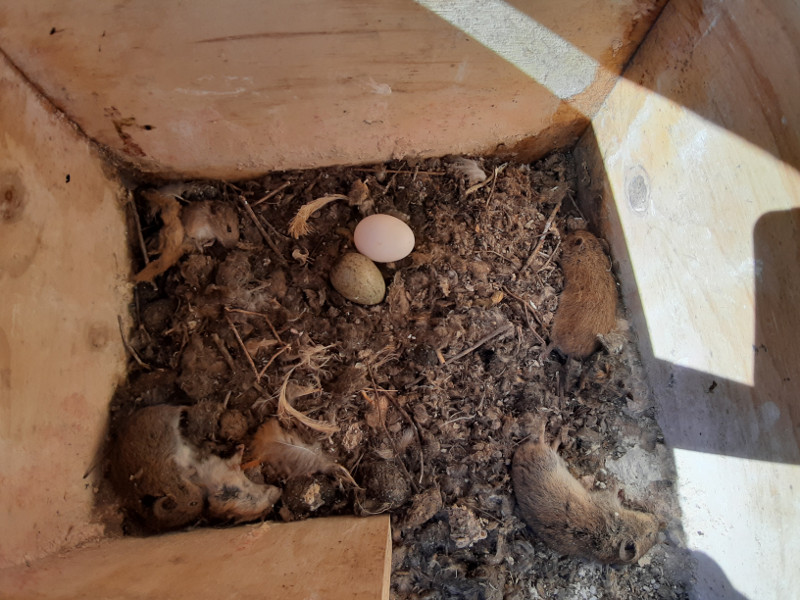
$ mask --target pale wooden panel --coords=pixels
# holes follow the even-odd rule
[[[718,396],[705,393],[714,380],[751,409],[725,438],[703,440],[708,449],[734,454],[741,445],[744,456],[799,462],[800,380],[795,374],[800,355],[795,339],[800,332],[798,254],[800,195],[800,174],[792,162],[800,152],[800,78],[777,75],[763,84],[773,90],[771,105],[759,93],[746,93],[753,69],[778,52],[787,64],[800,64],[800,40],[778,24],[800,21],[800,4],[790,8],[760,29],[745,29],[745,24],[763,19],[766,11],[759,2],[730,5],[711,1],[698,16],[697,2],[682,2],[667,8],[652,34],[598,115],[579,146],[591,171],[594,188],[583,191],[587,205],[600,197],[599,222],[615,239],[627,289],[646,323],[650,354],[661,363],[708,374],[695,388],[682,389],[666,370],[655,383],[685,398],[688,405],[705,406]],[[685,415],[686,432],[701,426],[694,416]],[[780,131],[769,127],[773,114],[786,124]],[[758,130],[745,137],[737,133],[744,127]],[[717,417],[709,408],[709,425]],[[759,58],[746,61],[738,60],[745,55]],[[674,422],[684,421],[678,410]],[[726,63],[713,60],[725,54]],[[764,31],[772,35],[767,45]]]
[[[792,557],[800,555],[797,491],[800,487],[800,348],[800,173],[797,168],[800,151],[800,35],[800,5],[793,2],[734,2],[687,0],[669,4],[578,146],[584,165],[582,200],[588,211],[600,216],[601,227],[610,239],[625,298],[642,342],[643,358],[661,410],[660,423],[675,452],[680,498],[689,545],[698,554],[698,597],[735,597],[734,589],[752,598],[784,598],[796,595],[800,574]]]
[[[67,600],[81,598],[164,600],[191,600],[235,598],[239,600],[274,598],[289,600],[321,599],[330,600],[388,600],[391,557],[390,525],[388,516],[362,518],[349,517],[317,519],[288,524],[267,522],[263,524],[226,529],[205,529],[155,537],[106,540],[94,546],[47,558],[31,565],[0,571],[0,595],[10,600]]]
[[[570,96],[560,98],[482,44],[411,0],[270,0],[199,1],[182,3],[141,0],[119,2],[32,0],[0,4],[2,48],[21,70],[92,137],[149,172],[241,179],[267,170],[380,161],[393,157],[502,150],[531,157],[574,142],[613,84],[613,78],[632,53],[665,0],[622,0],[601,5],[590,0],[514,1],[515,18],[504,17],[511,5],[500,1],[429,4],[455,6],[449,14],[466,18],[491,34],[489,43],[509,49],[531,47],[527,60],[548,65],[546,76],[563,81],[565,66],[536,55],[536,39],[510,39],[503,33],[532,18],[585,56],[596,67],[595,77]]]
[[[128,258],[119,184],[104,173],[103,163],[76,129],[33,91],[5,61],[0,58],[0,283],[0,527],[0,565],[19,563],[102,534],[102,528],[91,522],[93,495],[89,479],[82,479],[104,434],[109,398],[124,369],[124,357],[116,315],[126,315]]]

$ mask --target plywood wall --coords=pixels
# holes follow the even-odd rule
[[[577,147],[582,161],[583,204],[611,239],[625,297],[639,334],[646,367],[660,406],[660,421],[668,443],[674,447],[687,541],[698,562],[698,598],[717,598],[784,598],[795,595],[800,581],[793,557],[800,554],[797,492],[800,488],[800,350],[800,143],[800,6],[795,2],[671,1]]]
[[[122,206],[125,196],[119,184],[105,173],[101,160],[72,124],[35,94],[19,74],[0,57],[0,319],[0,543],[0,567],[27,561],[102,534],[102,528],[92,522],[93,492],[90,479],[84,479],[104,434],[110,395],[124,368],[124,358],[117,318],[126,314],[128,259]]]
[[[111,148],[117,156],[150,173],[196,177],[244,178],[271,170],[371,162],[408,156],[499,151],[531,158],[555,148],[574,144],[666,0],[625,0],[600,4],[587,0],[463,0],[457,3],[441,0],[367,2],[363,0],[248,0],[166,3],[155,0],[131,0],[118,2],[31,0],[0,4],[0,48],[19,69],[92,138]]]
[[[109,540],[71,552],[64,556],[52,556],[33,565],[0,570],[0,596],[8,600],[73,600],[77,598],[138,598],[152,600],[196,600],[202,598],[235,598],[239,600],[257,600],[265,598],[345,600],[388,600],[391,559],[390,519],[385,515],[367,518],[349,517],[321,518],[293,523],[267,523],[224,529],[205,528],[192,531],[146,538],[129,538]]]

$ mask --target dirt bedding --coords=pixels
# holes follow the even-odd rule
[[[182,209],[204,203],[212,222],[229,221],[220,236],[202,229],[176,252],[177,262],[153,280],[136,285],[132,330],[126,334],[130,357],[129,379],[112,401],[111,426],[138,407],[162,403],[191,405],[194,415],[186,434],[199,445],[226,456],[247,442],[260,425],[280,412],[282,426],[345,466],[358,488],[338,471],[285,478],[255,466],[245,471],[253,481],[279,484],[284,493],[270,519],[291,520],[334,514],[391,514],[393,537],[392,593],[394,598],[637,598],[684,598],[687,575],[670,453],[665,447],[624,319],[598,351],[581,363],[546,351],[551,324],[564,283],[559,263],[561,237],[587,225],[574,201],[575,168],[570,155],[554,154],[533,165],[451,159],[394,162],[373,167],[275,173],[258,180],[237,183],[191,182],[173,187]],[[517,513],[509,474],[514,448],[534,433],[541,418],[547,420],[549,436],[567,431],[560,453],[586,487],[623,489],[626,504],[655,512],[666,522],[665,539],[633,567],[607,567],[581,559],[560,557],[535,538]],[[393,214],[408,223],[416,235],[416,249],[407,259],[379,266],[387,284],[386,300],[367,308],[346,300],[330,286],[329,272],[337,257],[354,249],[352,234],[359,219],[374,212]],[[129,211],[134,272],[156,257],[166,218],[140,190]],[[288,235],[290,221],[305,203],[334,194],[342,195],[311,215],[311,231],[297,240]],[[136,520],[127,514],[121,528],[138,534]]]

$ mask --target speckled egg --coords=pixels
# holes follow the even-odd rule
[[[384,298],[386,289],[383,276],[373,261],[362,254],[356,253],[346,253],[332,267],[330,275],[331,285],[343,296],[349,300],[364,305],[374,305],[380,303]]]
[[[384,263],[396,261],[408,256],[414,248],[415,242],[415,235],[409,226],[401,220],[388,214],[375,214],[367,217],[358,223],[354,232],[354,243],[359,252],[376,262]]]

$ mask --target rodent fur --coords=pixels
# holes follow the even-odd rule
[[[564,239],[561,263],[565,279],[565,286],[560,296],[551,332],[551,341],[562,352],[572,357],[580,359],[586,358],[598,348],[597,336],[611,331],[616,324],[617,294],[615,282],[610,270],[610,262],[604,251],[600,240],[588,231],[580,230],[570,234]]]
[[[139,409],[122,422],[116,431],[110,451],[109,476],[125,507],[139,516],[147,528],[157,532],[187,526],[203,517],[212,519],[239,522],[257,519],[271,510],[281,492],[273,486],[255,484],[245,477],[240,468],[243,447],[227,460],[213,454],[205,456],[184,438],[181,432],[181,420],[186,414],[186,406],[156,405]]]
[[[603,563],[635,563],[650,550],[659,538],[660,522],[654,515],[623,508],[616,495],[609,491],[588,492],[569,472],[564,461],[551,446],[544,442],[544,426],[538,440],[526,443],[518,449],[513,458],[512,473],[513,487],[521,515],[537,536],[549,546],[561,554],[593,559]]]

